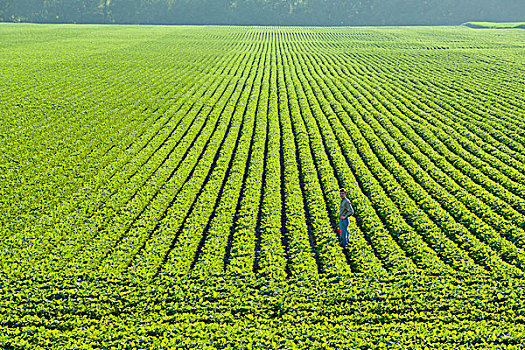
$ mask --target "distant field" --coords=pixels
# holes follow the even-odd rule
[[[473,28],[477,28],[498,29],[507,29],[520,28],[525,29],[525,22],[520,23],[512,22],[508,23],[492,22],[467,22],[463,25]]]
[[[233,338],[241,348],[335,347],[340,348],[402,348],[425,345],[431,348],[509,347],[519,349],[525,340],[525,97],[525,31],[476,31],[463,27],[361,28],[37,25],[1,24],[0,29],[0,208],[0,348],[79,347],[95,348],[226,347]],[[350,222],[350,244],[343,250],[336,239],[340,187],[346,187],[357,215]]]

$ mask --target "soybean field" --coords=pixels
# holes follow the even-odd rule
[[[524,348],[525,325],[525,30],[472,29],[465,27],[305,27],[142,26],[0,24],[0,347],[12,349],[65,348],[69,349],[234,348],[373,348]],[[356,213],[349,223],[349,244],[343,249],[338,240],[339,189],[345,187]]]

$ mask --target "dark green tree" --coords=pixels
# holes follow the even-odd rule
[[[0,0],[0,21],[9,21],[89,23],[215,24],[256,24],[279,25],[395,25],[458,24],[468,21],[525,21],[525,7],[522,0],[15,0]]]

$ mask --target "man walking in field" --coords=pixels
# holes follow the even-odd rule
[[[340,194],[341,200],[339,214],[339,223],[341,235],[340,236],[340,246],[345,247],[348,243],[348,234],[349,236],[348,229],[349,221],[348,217],[354,215],[354,210],[349,199],[347,197],[347,192],[345,188],[340,188]]]

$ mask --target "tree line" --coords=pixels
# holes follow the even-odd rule
[[[230,24],[247,25],[252,24],[273,25],[452,25],[470,21],[525,21],[525,7],[522,0],[15,0],[0,0],[0,21],[52,23],[111,23],[134,24]]]

